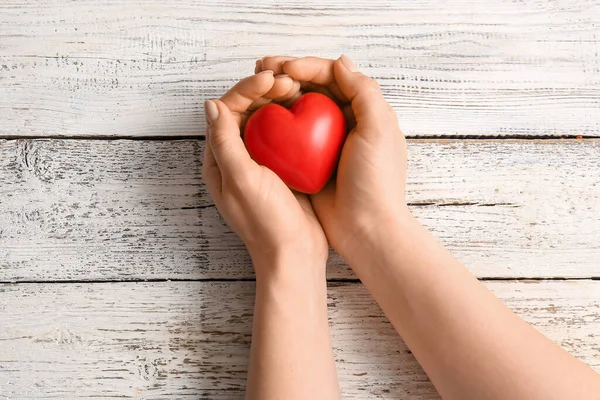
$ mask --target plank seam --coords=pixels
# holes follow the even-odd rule
[[[30,136],[16,135],[0,135],[0,140],[38,140],[42,139],[65,140],[88,140],[111,141],[121,140],[140,141],[170,141],[193,140],[205,141],[205,137],[196,135],[145,136],[130,136],[90,135],[67,136],[57,135],[34,135]],[[463,135],[442,134],[438,135],[405,135],[406,140],[474,140],[478,141],[495,140],[563,140],[600,139],[600,136],[588,135],[575,135],[571,134],[558,136],[548,135],[522,135],[518,134],[486,135]]]
[[[0,285],[42,284],[100,284],[123,283],[154,283],[177,282],[212,282],[217,283],[240,282],[255,282],[255,278],[210,278],[188,279],[164,279],[158,278],[156,279],[142,279],[120,280],[113,280],[109,279],[105,280],[34,280],[12,281],[0,281]],[[600,276],[593,276],[589,277],[508,277],[482,277],[477,279],[482,282],[489,281],[504,281],[508,282],[521,281],[534,281],[538,282],[549,281],[600,281]],[[327,283],[360,283],[361,281],[356,278],[328,278]]]

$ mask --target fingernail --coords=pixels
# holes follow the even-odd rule
[[[287,78],[291,77],[287,74],[280,74],[276,76],[274,77],[276,78]]]
[[[265,70],[256,75],[267,74],[273,75],[273,71],[271,70]]]
[[[213,122],[219,118],[219,111],[217,106],[216,103],[210,100],[206,100],[205,103],[205,112],[206,118],[209,124]]]
[[[349,71],[353,72],[357,72],[357,69],[355,65],[352,61],[351,59],[344,55],[341,55],[340,59],[342,63]]]

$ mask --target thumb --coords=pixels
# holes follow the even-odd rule
[[[365,126],[369,127],[369,131],[377,131],[377,126],[387,127],[390,123],[397,124],[397,118],[395,113],[391,107],[386,101],[377,82],[371,78],[359,72],[352,61],[343,54],[334,64],[334,75],[340,89],[343,93],[351,102],[353,112],[356,118],[358,126]]]
[[[245,169],[251,160],[240,135],[240,129],[235,118],[227,106],[222,102],[218,100],[207,100],[205,103],[205,110],[209,133],[208,138],[208,142],[220,171],[223,176],[234,176]]]
[[[310,196],[310,201],[315,214],[319,222],[323,227],[326,234],[328,233],[328,228],[332,227],[335,224],[333,212],[335,208],[335,203],[336,183],[332,179],[319,193]]]

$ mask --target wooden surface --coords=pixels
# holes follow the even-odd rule
[[[239,78],[252,72],[255,59],[268,54],[339,56],[342,52],[356,59],[361,69],[378,80],[399,117],[404,132],[415,139],[409,141],[408,201],[414,214],[513,310],[600,373],[600,138],[600,77],[600,2],[590,1],[421,1],[266,1],[52,0],[0,2],[0,399],[89,399],[242,398],[250,339],[254,284],[249,258],[239,239],[225,226],[201,182],[204,121],[202,100],[219,96]],[[413,357],[343,261],[333,253],[328,265],[330,321],[343,398],[438,399],[436,392]]]
[[[35,399],[46,393],[53,398],[78,399],[123,397],[144,399],[189,398],[223,399],[242,398],[251,336],[254,284],[250,282],[211,283],[191,282],[164,282],[160,283],[99,283],[35,285],[0,285],[2,328],[0,332],[0,386],[3,390],[0,398]],[[359,283],[331,284],[329,292],[330,321],[339,375],[344,398],[435,399],[439,397],[418,364],[364,288]],[[600,321],[600,281],[568,282],[491,282],[487,285],[510,307],[552,339],[600,372],[600,338],[598,328]]]
[[[255,59],[270,54],[317,55],[334,58],[345,52],[366,72],[379,80],[387,97],[402,119],[403,128],[408,135],[467,135],[486,136],[509,135],[581,135],[600,136],[600,2],[586,0],[536,1],[421,1],[409,0],[387,1],[332,0],[322,1],[234,1],[90,0],[74,2],[67,0],[18,1],[0,3],[0,121],[0,136],[162,136],[202,134],[202,99],[219,96],[240,77],[252,73]]]
[[[222,221],[201,183],[201,156],[204,140],[168,141],[12,140],[0,142],[0,260],[0,281],[19,281],[241,278],[253,277],[252,268],[244,246]],[[412,140],[409,145],[408,199],[416,216],[480,277],[600,277],[600,140],[481,141],[451,140]],[[329,276],[333,278],[347,278],[353,276],[338,256],[332,255]]]

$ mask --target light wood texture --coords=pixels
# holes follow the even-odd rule
[[[434,1],[411,0],[387,1],[332,0],[322,1],[235,1],[91,0],[74,2],[66,0],[14,1],[1,3],[0,9],[0,136],[146,136],[201,135],[203,130],[202,99],[218,97],[240,77],[253,73],[254,60],[268,54],[314,55],[337,58],[343,52],[355,58],[360,68],[380,81],[386,96],[399,115],[405,132],[410,135],[556,135],[600,135],[600,2],[585,0],[498,1],[478,0]]]
[[[199,1],[127,0],[13,0],[0,3],[0,138],[71,137],[75,140],[0,140],[0,399],[175,398],[230,399],[243,398],[253,310],[254,282],[217,282],[224,279],[253,279],[250,260],[241,241],[225,226],[201,182],[204,120],[201,101],[219,96],[254,68],[254,60],[268,54],[352,56],[363,71],[377,79],[408,136],[490,137],[507,135],[525,138],[580,136],[600,137],[600,2],[586,0],[529,2],[473,0],[434,1],[414,0]],[[410,140],[408,195],[413,213],[480,278],[600,278],[600,140],[552,140]],[[422,370],[363,287],[357,282],[330,282],[328,305],[335,353],[344,398],[439,399]],[[541,281],[485,281],[508,306],[564,348],[600,372],[600,280]],[[341,258],[331,253],[328,278],[355,278]],[[200,140],[78,140],[82,138],[175,137],[192,136]]]
[[[199,140],[161,141],[20,140],[0,142],[0,281],[246,278],[253,276],[250,260],[242,243],[224,224],[201,183],[201,161],[204,142]],[[600,270],[600,140],[570,141],[467,141],[414,140],[409,143],[408,199],[414,212],[478,277],[599,277]],[[353,277],[338,256],[331,255],[329,278]]]
[[[1,398],[35,399],[40,397],[58,399],[116,398],[120,396],[133,399],[184,398],[226,399],[241,398],[244,387],[251,330],[254,284],[250,282],[210,283],[189,282],[156,283],[54,284],[0,285],[0,376]],[[334,348],[344,398],[437,399],[437,395],[416,361],[363,287],[356,283],[331,285],[328,300]],[[567,350],[600,372],[600,282],[578,281],[574,282],[487,282],[488,286],[517,313]]]

